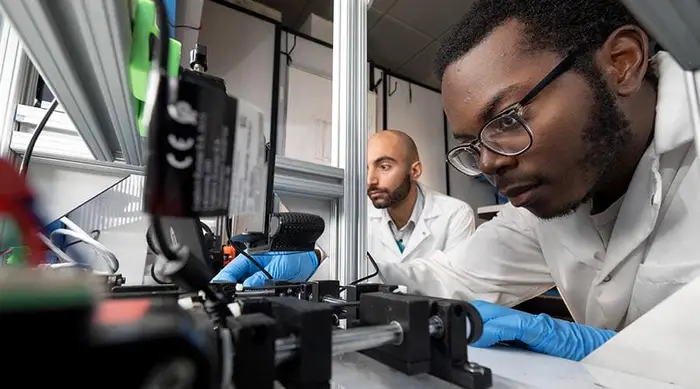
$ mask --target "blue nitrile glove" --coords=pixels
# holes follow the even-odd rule
[[[296,282],[304,282],[313,274],[318,266],[318,260],[315,251],[310,251],[306,252],[271,252],[255,254],[250,255],[276,280]],[[244,287],[262,286],[268,277],[254,264],[247,258],[243,255],[239,254],[213,278],[213,281],[220,281],[243,282]]]
[[[604,330],[552,318],[544,314],[534,315],[482,301],[471,301],[470,303],[478,310],[482,317],[484,324],[483,334],[479,340],[471,345],[477,347],[489,347],[501,342],[515,341],[524,343],[531,350],[541,353],[575,361],[580,361],[615,335],[616,331]]]

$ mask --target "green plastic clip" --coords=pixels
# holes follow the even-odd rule
[[[134,98],[137,115],[137,123],[140,135],[145,138],[147,130],[143,124],[142,118],[147,94],[149,73],[153,68],[158,59],[156,55],[159,36],[159,31],[156,21],[156,8],[152,0],[138,0],[133,3],[132,16],[132,42],[130,62],[129,66],[131,87]],[[168,74],[172,77],[177,77],[179,73],[181,54],[181,43],[171,37],[168,64]]]

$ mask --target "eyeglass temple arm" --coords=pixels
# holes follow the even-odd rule
[[[548,85],[555,79],[570,69],[573,65],[575,61],[577,56],[577,52],[573,52],[566,57],[529,92],[520,102],[522,106],[526,105],[543,89]]]

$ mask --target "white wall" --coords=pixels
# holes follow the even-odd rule
[[[440,94],[422,87],[411,85],[407,82],[393,77],[389,77],[388,90],[395,93],[387,97],[388,109],[388,127],[406,132],[413,138],[417,145],[422,163],[425,168],[420,182],[431,189],[447,194],[445,152],[445,140],[443,120],[443,110]]]
[[[265,126],[265,134],[269,139],[270,129],[275,30],[272,24],[210,1],[205,1],[203,5],[201,22],[203,27],[199,34],[199,42],[207,46],[208,52],[209,68],[208,72],[224,79],[229,94],[243,99],[261,109],[263,113]]]
[[[328,161],[318,157],[322,148],[331,146],[317,137],[314,130],[321,131],[319,127],[331,122],[331,107],[330,98],[332,94],[332,85],[329,81],[332,75],[332,49],[289,33],[283,32],[281,39],[281,50],[286,53],[290,53],[289,56],[282,55],[280,74],[280,98],[279,102],[278,153],[288,157],[316,163],[331,164],[330,157]],[[310,81],[312,90],[307,90],[305,83]]]
[[[281,155],[314,163],[332,165],[333,155],[338,150],[332,150],[333,141],[339,134],[332,133],[332,91],[333,53],[331,49],[325,46],[284,32],[282,38],[282,51],[290,53],[291,61],[287,65],[287,58],[283,56],[281,83],[280,115],[283,119],[279,128],[278,142],[284,142],[277,147]],[[376,93],[368,92],[367,100],[368,110],[369,132],[376,132],[377,113],[378,109]]]
[[[283,32],[281,44],[282,51],[288,52],[292,49],[291,56],[292,61],[289,65],[318,75],[326,77],[330,79],[332,77],[333,65],[333,56],[332,49],[327,47],[300,37],[296,37],[296,46],[294,35]]]

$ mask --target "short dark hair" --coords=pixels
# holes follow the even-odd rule
[[[523,23],[525,29],[522,43],[530,50],[549,50],[565,55],[574,50],[591,53],[601,47],[613,31],[621,26],[630,24],[639,26],[638,22],[618,0],[477,0],[466,15],[447,35],[437,53],[435,61],[435,68],[437,76],[441,81],[447,67],[456,61],[485,39],[493,30],[510,20],[517,20]],[[592,64],[592,57],[588,55],[589,64],[577,64],[587,68]],[[589,73],[589,69],[585,69],[583,73]]]

